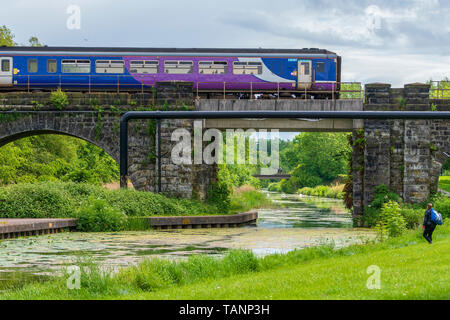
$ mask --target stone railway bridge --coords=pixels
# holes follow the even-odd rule
[[[164,105],[155,106],[154,94],[68,93],[70,105],[62,110],[56,109],[49,104],[49,93],[0,93],[0,147],[23,137],[41,134],[59,134],[73,136],[90,142],[101,148],[119,162],[119,119],[124,112],[132,110],[157,110],[245,111],[430,111],[436,107],[438,111],[450,111],[450,100],[429,100],[429,86],[424,84],[411,84],[399,89],[394,89],[388,84],[366,84],[365,102],[358,100],[195,100],[188,83],[159,83],[157,89],[158,101],[164,101]],[[353,194],[354,216],[362,215],[362,209],[372,201],[374,188],[383,183],[403,197],[406,202],[418,203],[426,200],[431,192],[436,191],[440,170],[446,159],[444,152],[450,153],[450,120],[373,120],[323,119],[318,121],[271,119],[264,120],[240,119],[211,120],[204,121],[204,128],[226,129],[230,128],[279,129],[283,131],[309,131],[352,132],[354,144],[352,161],[353,165]],[[161,128],[162,168],[162,191],[172,196],[205,198],[209,184],[215,180],[217,172],[216,166],[206,165],[174,165],[170,159],[170,151],[175,142],[171,142],[171,132],[180,127],[193,131],[193,120],[163,120]],[[129,122],[129,177],[135,188],[140,190],[153,191],[157,190],[156,146],[155,137],[156,127],[154,121],[137,120]]]

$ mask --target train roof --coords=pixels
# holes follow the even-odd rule
[[[272,54],[295,55],[301,54],[316,55],[336,55],[336,53],[323,49],[314,48],[292,49],[274,49],[252,48],[160,48],[114,47],[74,47],[70,46],[66,47],[58,47],[44,46],[40,47],[20,46],[10,47],[4,46],[0,46],[0,52],[33,52],[37,53],[52,52],[79,52],[86,53],[90,52],[107,53],[167,53],[172,54],[176,53],[201,54],[216,54],[220,53],[227,54]]]

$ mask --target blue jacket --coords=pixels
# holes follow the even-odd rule
[[[429,210],[426,210],[425,212],[423,225],[426,227],[429,226],[434,226],[437,224],[431,220],[431,210],[433,210],[433,208]]]

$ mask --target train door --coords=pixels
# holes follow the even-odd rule
[[[310,60],[298,60],[298,89],[310,89],[312,84],[312,61]]]
[[[13,71],[12,65],[13,59],[10,57],[0,57],[0,86],[11,86],[12,84]]]

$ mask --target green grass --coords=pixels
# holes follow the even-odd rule
[[[328,186],[318,186],[313,188],[305,187],[298,190],[298,193],[305,195],[320,197],[328,198],[343,199],[344,195],[343,191],[344,187],[343,183],[340,185],[336,184],[338,185]]]
[[[439,182],[439,188],[445,191],[450,192],[450,176],[441,176]]]
[[[450,299],[450,278],[448,274],[448,267],[450,243],[446,241],[432,246],[425,244],[396,249],[392,249],[353,257],[339,257],[327,260],[322,259],[301,265],[263,272],[257,275],[242,275],[179,288],[173,288],[159,292],[134,295],[126,298],[135,299]],[[368,278],[366,271],[370,265],[378,265],[381,269],[381,290],[368,290],[365,285]]]
[[[267,195],[249,186],[243,186],[240,188],[236,189],[231,197],[230,202],[230,212],[245,212],[254,209],[273,207],[274,205],[272,201],[267,197]]]
[[[448,261],[450,261],[450,228],[447,220],[444,226],[438,227],[434,236],[435,243],[429,246],[421,236],[421,231],[417,229],[397,238],[392,238],[384,242],[355,245],[337,250],[329,246],[316,247],[258,258],[248,251],[232,251],[223,258],[219,259],[209,256],[192,256],[186,261],[179,262],[155,259],[145,261],[137,266],[123,269],[119,274],[104,276],[96,264],[88,265],[91,271],[82,273],[80,290],[68,290],[66,286],[66,277],[62,277],[45,283],[32,283],[15,290],[10,290],[0,294],[0,299],[450,299],[450,278]],[[381,290],[370,290],[365,287],[368,277],[367,268],[372,265],[377,265],[381,270]]]

